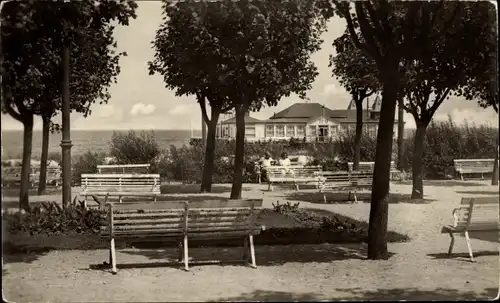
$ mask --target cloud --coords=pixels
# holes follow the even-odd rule
[[[147,105],[141,102],[134,104],[131,109],[130,114],[133,116],[137,116],[144,115],[144,116],[152,114],[156,109],[156,106],[152,104],[147,104]]]
[[[344,89],[339,87],[335,84],[328,84],[324,86],[322,94],[323,96],[339,94],[345,93],[345,91]]]
[[[176,115],[183,115],[197,113],[193,110],[192,105],[193,104],[181,104],[176,106],[169,111],[169,114]],[[199,110],[198,111],[199,113]]]

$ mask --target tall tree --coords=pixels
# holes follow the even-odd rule
[[[456,93],[460,96],[465,96],[466,99],[477,101],[479,106],[483,108],[491,107],[498,115],[499,104],[498,91],[498,85],[499,81],[498,74],[498,29],[496,25],[498,15],[493,4],[483,16],[485,22],[482,23],[484,27],[480,33],[481,37],[485,37],[481,44],[482,53],[484,56],[483,60],[476,61],[469,65],[467,73],[467,85],[464,86]],[[497,186],[499,181],[498,152],[498,140],[497,143],[497,152],[495,158],[494,167],[491,184]]]
[[[153,61],[148,62],[150,74],[158,73],[163,76],[166,88],[175,90],[176,95],[195,95],[201,109],[203,121],[208,127],[206,136],[205,153],[201,187],[202,192],[211,192],[216,143],[216,129],[220,114],[224,113],[231,109],[232,105],[224,96],[219,93],[219,88],[225,85],[224,80],[221,76],[224,64],[220,59],[220,48],[218,38],[210,33],[208,29],[212,24],[218,22],[214,9],[210,7],[209,3],[203,1],[199,2],[189,1],[185,3],[173,3],[169,1],[164,1],[162,6],[164,18],[164,22],[156,32],[155,40],[152,42],[155,53]],[[207,102],[210,107],[210,113],[208,113]]]
[[[378,131],[370,214],[368,242],[368,259],[388,259],[387,240],[387,231],[390,166],[392,153],[393,135],[393,129],[396,104],[401,95],[405,61],[411,61],[417,58],[421,48],[425,48],[430,43],[448,31],[457,14],[457,9],[451,12],[444,7],[453,6],[458,6],[458,3],[432,2],[416,2],[360,1],[353,4],[355,12],[351,11],[351,3],[332,0],[335,9],[346,21],[351,38],[358,49],[375,61],[378,72],[378,78],[382,86],[382,104]]]
[[[418,58],[408,63],[407,82],[404,88],[406,99],[405,108],[414,118],[417,127],[415,137],[412,165],[412,178],[413,182],[412,199],[423,199],[423,165],[422,161],[425,136],[426,129],[439,106],[454,92],[467,84],[468,73],[472,72],[477,75],[481,75],[487,72],[488,65],[483,63],[484,59],[490,55],[490,46],[488,42],[491,32],[488,27],[494,27],[496,22],[488,22],[488,10],[494,7],[473,2],[459,6],[461,17],[453,22],[453,29],[446,32],[425,44],[419,51]],[[429,6],[429,18],[437,17],[432,11],[432,6]],[[444,12],[455,8],[443,7]],[[439,26],[445,26],[439,23],[434,25],[434,30]]]
[[[340,83],[351,95],[352,99],[355,103],[356,107],[356,121],[355,144],[355,153],[353,167],[354,170],[358,170],[359,166],[361,149],[361,138],[363,131],[363,101],[367,98],[380,90],[380,84],[377,77],[377,69],[374,61],[355,46],[351,39],[348,30],[343,35],[334,40],[333,45],[336,51],[336,56],[330,56],[330,67],[333,67],[333,74],[338,79]]]
[[[216,63],[218,68],[210,70],[218,81],[216,87],[205,82],[209,93],[215,95],[218,101],[231,106],[235,111],[237,128],[234,175],[231,198],[236,199],[241,197],[242,178],[244,158],[245,124],[244,116],[249,111],[258,110],[264,105],[275,106],[281,97],[294,93],[302,94],[310,88],[312,81],[317,74],[316,69],[310,60],[309,55],[320,47],[320,34],[325,22],[316,18],[318,13],[314,2],[292,1],[254,1],[244,0],[236,2],[227,0],[217,2],[202,1],[198,4],[192,1],[174,4],[181,9],[191,9],[196,11],[192,15],[199,20],[196,26],[201,33],[195,34],[192,48],[183,49],[184,53],[197,52],[197,48],[202,48],[207,52],[191,68],[203,69],[204,64]],[[198,93],[201,97],[206,93],[202,91]]]
[[[54,102],[60,96],[46,95],[52,90],[47,87],[55,84],[52,71],[59,68],[61,60],[61,51],[64,44],[69,45],[70,49],[85,48],[85,44],[104,29],[109,30],[113,28],[112,22],[116,20],[122,24],[128,24],[128,19],[135,16],[134,12],[137,5],[132,1],[95,1],[89,0],[66,3],[62,1],[46,2],[32,0],[23,2],[6,2],[2,10],[2,62],[3,86],[2,111],[10,115],[24,125],[23,145],[23,161],[21,178],[20,201],[20,208],[29,211],[29,201],[28,196],[33,126],[33,118],[51,106],[42,106],[42,104]],[[79,71],[84,76],[85,72]]]
[[[70,50],[71,55],[70,62],[70,108],[86,117],[91,113],[90,106],[99,100],[100,104],[107,103],[110,98],[108,89],[112,82],[117,82],[116,78],[120,71],[119,64],[119,58],[127,54],[123,52],[116,52],[116,43],[113,36],[114,26],[106,25],[98,29],[84,28],[79,29],[85,37],[85,44],[73,44]],[[60,125],[53,123],[52,119],[62,110],[62,93],[61,88],[62,74],[58,65],[53,63],[52,68],[47,67],[47,80],[42,93],[44,97],[42,102],[38,103],[39,109],[38,113],[41,117],[43,122],[42,131],[42,149],[40,175],[38,191],[39,195],[45,193],[46,181],[47,161],[50,131],[56,131],[60,130]],[[57,49],[49,50],[55,45],[46,45],[47,50],[57,53]]]

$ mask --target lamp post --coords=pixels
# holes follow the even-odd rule
[[[62,80],[62,139],[60,144],[62,151],[62,169],[63,187],[62,204],[64,209],[71,201],[71,149],[72,145],[70,137],[70,101],[69,97],[70,93],[69,88],[69,49],[66,41],[64,40],[62,52],[62,71],[63,75]],[[66,28],[66,24],[63,20],[64,38],[66,38],[67,29]]]

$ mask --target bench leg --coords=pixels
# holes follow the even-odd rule
[[[354,198],[354,202],[357,203],[358,203],[356,192],[356,190],[354,190],[353,194]]]
[[[323,200],[326,205],[327,203],[327,201],[326,194],[327,193],[323,192]]]
[[[183,261],[183,246],[182,241],[179,241],[178,244],[178,261],[181,262]]]
[[[157,200],[157,196],[155,195],[153,200],[154,204]]]
[[[122,196],[119,196],[119,203],[122,203]]]
[[[273,187],[272,183],[269,183],[268,186],[268,191],[273,191]]]
[[[474,262],[473,252],[472,251],[469,235],[467,231],[465,233],[465,238],[467,243],[469,255],[470,257],[470,261],[473,262]]]
[[[249,235],[250,250],[251,258],[251,266],[254,268],[256,268],[255,253],[253,239],[253,235]]]
[[[189,271],[189,267],[188,262],[189,259],[188,254],[188,240],[187,235],[185,235],[183,240],[184,256],[184,260],[185,270],[188,271]]]
[[[295,183],[297,184],[293,184],[295,185],[295,190],[298,191],[299,189],[299,184]]]
[[[249,248],[248,241],[248,240],[245,236],[244,241],[244,246],[243,259],[247,264],[249,259],[248,256]]]
[[[453,233],[449,233],[451,239],[448,252],[448,256],[451,256],[452,253],[455,240],[455,238]]]
[[[113,274],[115,274],[117,273],[116,262],[115,243],[115,242],[114,238],[111,238],[110,244],[111,262],[112,269],[111,269]]]
[[[461,172],[460,175],[461,181],[464,181],[463,175]]]
[[[87,195],[85,195],[84,198],[84,207],[87,208]]]

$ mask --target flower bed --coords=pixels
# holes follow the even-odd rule
[[[50,203],[45,202],[34,207],[32,213],[3,213],[2,218],[5,234],[3,243],[10,243],[9,247],[42,247],[50,249],[95,249],[107,247],[107,242],[99,240],[99,210],[87,210],[74,204],[63,211],[55,202]],[[257,220],[266,227],[260,234],[254,237],[255,245],[311,244],[365,242],[367,238],[367,223],[358,221],[323,210],[311,209],[300,209],[297,204],[274,205],[274,209],[262,209]],[[190,241],[190,247],[211,246],[242,246],[241,239],[230,240],[222,239],[209,241]],[[175,246],[176,243],[168,242],[156,243],[133,243],[132,246],[137,247],[151,248],[169,246]],[[409,240],[407,236],[390,231],[388,237],[390,242],[400,242]]]

